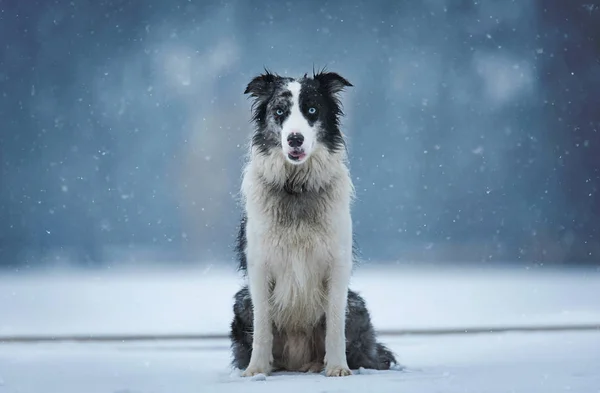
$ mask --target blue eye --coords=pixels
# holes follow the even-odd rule
[[[277,109],[276,112],[277,115],[279,116],[283,115],[283,110],[279,109]]]
[[[311,114],[315,114],[317,112],[316,108],[312,107],[311,106],[308,110],[308,113]]]

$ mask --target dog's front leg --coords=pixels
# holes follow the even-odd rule
[[[253,337],[251,358],[248,367],[242,374],[243,377],[253,376],[261,373],[267,375],[271,372],[273,359],[272,351],[273,341],[273,337],[271,317],[269,307],[269,277],[267,269],[264,262],[260,261],[258,263],[250,265],[248,270],[249,288],[253,305]]]
[[[348,288],[352,266],[351,255],[345,255],[339,260],[334,262],[331,268],[328,290],[326,317],[325,360],[325,372],[327,376],[346,376],[352,374],[347,364],[346,349],[345,322]]]

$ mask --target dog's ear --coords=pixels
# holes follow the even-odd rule
[[[318,81],[321,85],[323,87],[328,90],[332,94],[336,94],[343,90],[346,87],[351,87],[353,86],[348,80],[336,73],[332,72],[322,71],[314,75],[314,79]]]
[[[253,78],[246,88],[243,94],[250,94],[251,97],[260,98],[264,98],[268,97],[271,93],[275,85],[276,80],[280,78],[279,76],[270,72],[266,68],[264,73]]]

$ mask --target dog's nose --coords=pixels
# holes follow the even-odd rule
[[[293,132],[288,135],[287,140],[289,146],[293,148],[296,148],[301,146],[304,140],[304,138],[302,134]]]

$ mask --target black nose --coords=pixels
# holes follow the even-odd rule
[[[304,138],[302,134],[298,133],[292,133],[288,135],[287,140],[289,146],[293,148],[296,148],[301,146],[304,140]]]

